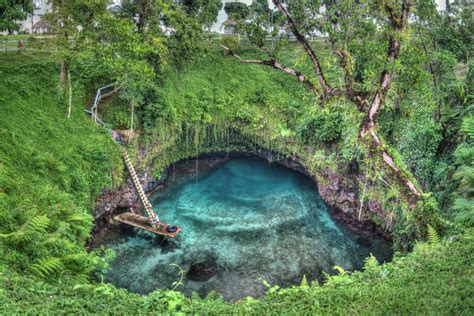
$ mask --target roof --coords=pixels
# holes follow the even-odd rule
[[[38,22],[34,24],[33,29],[41,28],[45,29],[47,28],[51,28],[51,25],[49,21],[43,20],[42,20],[38,21]]]
[[[222,24],[225,26],[235,26],[237,25],[237,21],[233,19],[229,19],[227,20]]]

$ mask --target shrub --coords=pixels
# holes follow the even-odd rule
[[[234,37],[226,36],[221,39],[221,44],[226,47],[231,51],[234,51],[238,48],[239,44],[239,43]]]
[[[297,127],[297,137],[300,142],[306,145],[312,144],[318,142],[332,142],[340,138],[343,129],[342,125],[343,119],[341,113],[337,112],[321,111],[313,115],[305,117],[301,120]]]

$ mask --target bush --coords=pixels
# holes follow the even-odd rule
[[[226,47],[231,51],[235,51],[238,47],[239,46],[239,42],[234,38],[229,36],[226,36],[221,39],[221,44]]]
[[[333,142],[340,138],[342,131],[342,125],[343,119],[341,113],[337,112],[321,111],[314,115],[305,117],[301,120],[297,127],[297,136],[299,141],[304,144],[307,145],[313,144],[317,142]]]

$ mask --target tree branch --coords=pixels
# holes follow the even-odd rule
[[[389,45],[387,53],[387,62],[391,63],[399,57],[400,53],[401,42],[400,38],[402,33],[405,29],[408,22],[408,17],[410,6],[410,0],[403,0],[403,2],[400,15],[398,16],[393,12],[394,10],[389,6],[385,7],[392,25],[394,34],[391,35],[389,41]],[[380,77],[378,90],[374,97],[369,109],[368,115],[366,119],[366,124],[363,124],[363,128],[362,133],[364,134],[369,129],[375,127],[376,120],[382,104],[391,85],[392,79],[392,74],[386,69],[384,69]]]
[[[350,68],[349,53],[344,49],[338,49],[335,47],[335,43],[331,43],[333,52],[338,58],[340,66],[344,72],[344,92],[347,98],[354,103],[357,107],[360,112],[365,112],[369,105],[368,98],[368,93],[361,92],[354,89],[353,84],[353,79],[352,72]]]
[[[287,20],[289,26],[292,32],[305,51],[309,57],[312,63],[318,78],[318,80],[322,88],[323,95],[326,97],[328,96],[341,94],[335,89],[331,88],[326,79],[322,70],[322,68],[318,58],[316,54],[312,48],[309,44],[304,35],[299,31],[298,26],[296,22],[279,0],[273,0],[274,4],[280,12]]]
[[[255,64],[266,65],[290,75],[294,77],[312,91],[316,91],[316,86],[304,75],[300,72],[284,65],[279,62],[267,52],[270,58],[266,60],[244,59],[227,47],[221,44],[220,46],[224,49],[227,53],[236,58],[242,63]]]

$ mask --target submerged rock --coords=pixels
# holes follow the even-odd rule
[[[204,282],[208,281],[211,278],[219,272],[219,269],[216,263],[212,260],[213,261],[195,263],[191,265],[186,275],[186,278],[193,281]]]

